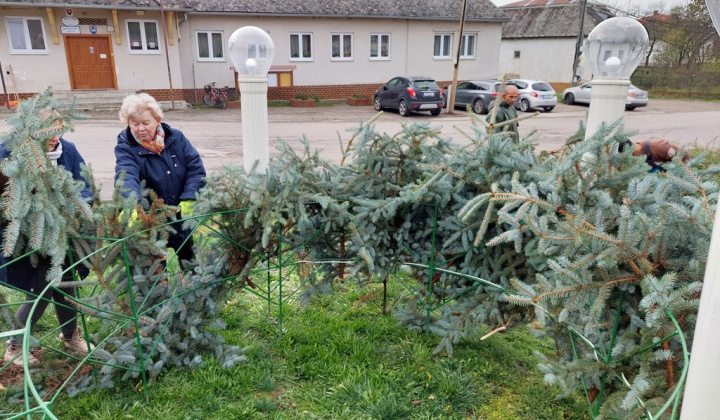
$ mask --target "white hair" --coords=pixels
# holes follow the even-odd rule
[[[150,95],[146,93],[128,95],[123,101],[121,107],[119,114],[120,119],[123,123],[128,124],[131,118],[140,114],[145,111],[149,111],[154,118],[159,121],[163,119],[163,114],[162,109],[155,99]]]

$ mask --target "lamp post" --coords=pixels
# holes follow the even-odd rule
[[[720,375],[720,335],[716,332],[720,321],[720,208],[718,205],[715,215],[705,273],[691,352],[690,365],[685,390],[681,415],[681,420],[688,420],[717,418],[718,414],[717,403],[717,394],[711,384],[715,383]],[[706,4],[716,30],[720,33],[720,0],[706,0]]]
[[[597,25],[589,35],[586,44],[583,55],[588,62],[594,76],[592,81],[591,102],[588,114],[585,139],[592,137],[603,123],[611,123],[621,118],[623,114],[628,90],[630,83],[630,77],[644,56],[644,52],[648,44],[648,34],[644,27],[636,20],[626,17],[615,17],[606,20]]]
[[[237,72],[241,96],[241,110],[243,154],[243,167],[248,174],[254,166],[257,173],[266,173],[269,161],[267,95],[268,83],[267,74],[273,60],[275,48],[272,40],[268,33],[256,26],[248,26],[237,29],[230,37],[228,43],[228,52]]]

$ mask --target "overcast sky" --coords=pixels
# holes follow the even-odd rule
[[[642,11],[661,10],[667,12],[673,7],[686,5],[689,0],[591,0],[599,3],[603,3],[621,10],[629,10],[633,12],[638,10]],[[494,3],[499,6],[518,1],[516,0],[490,0]]]

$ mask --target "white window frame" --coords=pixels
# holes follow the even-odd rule
[[[377,39],[378,50],[375,56],[372,55],[372,50],[370,50],[370,60],[390,60],[390,56],[391,36],[389,33],[379,33],[375,34],[370,34],[370,45],[372,46],[373,37]],[[383,38],[387,39],[387,50],[385,54],[382,53]]]
[[[10,54],[48,54],[48,39],[45,32],[43,19],[39,17],[6,16],[5,19],[5,23],[7,35],[9,51]],[[17,48],[13,47],[12,39],[10,29],[8,22],[14,20],[22,20],[24,41],[26,48]],[[40,22],[44,44],[44,49],[33,49],[28,22],[30,20]]]
[[[345,32],[343,33],[331,33],[331,54],[330,52],[331,61],[352,61],[354,57],[353,44],[353,34]],[[339,37],[339,44],[338,46],[340,50],[338,56],[334,56],[335,52],[333,51],[335,47],[334,42],[335,37]],[[350,54],[349,58],[344,56],[345,48],[347,47],[346,42],[349,42]]]
[[[437,33],[434,35],[433,50],[433,58],[437,60],[448,60],[452,58],[453,34],[449,33]],[[438,39],[439,37],[441,41],[440,45],[441,49],[439,56],[435,54],[435,45]],[[449,39],[448,42],[444,42],[445,37]],[[447,47],[447,51],[443,51],[445,45]]]
[[[160,26],[156,20],[128,19],[126,21],[125,28],[127,33],[128,47],[129,54],[162,54],[162,44],[161,40],[162,35],[160,32]],[[142,49],[138,50],[132,49],[129,26],[130,23],[138,23],[140,27]],[[148,49],[148,44],[145,29],[145,23],[152,23],[155,25],[157,34],[157,49],[152,50]]]
[[[290,46],[289,50],[290,54],[289,61],[313,61],[313,51],[314,47],[313,42],[313,34],[310,32],[290,32]],[[309,37],[310,47],[310,56],[303,56],[303,43],[302,41],[305,36]],[[292,57],[292,43],[293,37],[298,37],[298,47],[299,57]]]
[[[464,34],[461,43],[461,50],[460,59],[471,59],[475,58],[476,54],[477,44],[477,34]],[[472,51],[468,51],[468,40],[472,38]]]
[[[222,31],[204,30],[197,30],[196,33],[197,61],[226,62],[225,53],[225,47],[224,34]],[[222,53],[221,57],[214,57],[214,54],[212,38],[214,34],[219,34],[221,38],[221,53]],[[206,34],[208,43],[207,48],[209,57],[200,57],[200,50],[201,48],[200,43],[200,34]]]

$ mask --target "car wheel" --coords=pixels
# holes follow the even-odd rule
[[[399,104],[399,108],[398,108],[400,116],[406,117],[410,115],[410,111],[405,100],[401,100]]]
[[[571,93],[567,93],[564,99],[565,103],[569,105],[573,105],[575,103],[575,99],[573,94]]]
[[[436,116],[440,115],[442,109],[440,108],[439,108],[432,110],[431,113],[432,116]]]
[[[551,106],[547,107],[545,107],[543,108],[545,112],[550,112],[555,108]]]
[[[485,105],[482,99],[476,99],[473,103],[472,110],[477,114],[483,114],[487,112],[486,106]]]
[[[528,112],[531,110],[529,102],[525,99],[522,99],[520,102],[520,110],[523,112]]]
[[[383,108],[382,107],[381,102],[379,96],[375,96],[374,99],[373,103],[374,105],[374,109],[377,111],[382,111]]]
[[[633,106],[626,106],[625,109],[629,111],[631,111],[635,109],[637,107]]]

